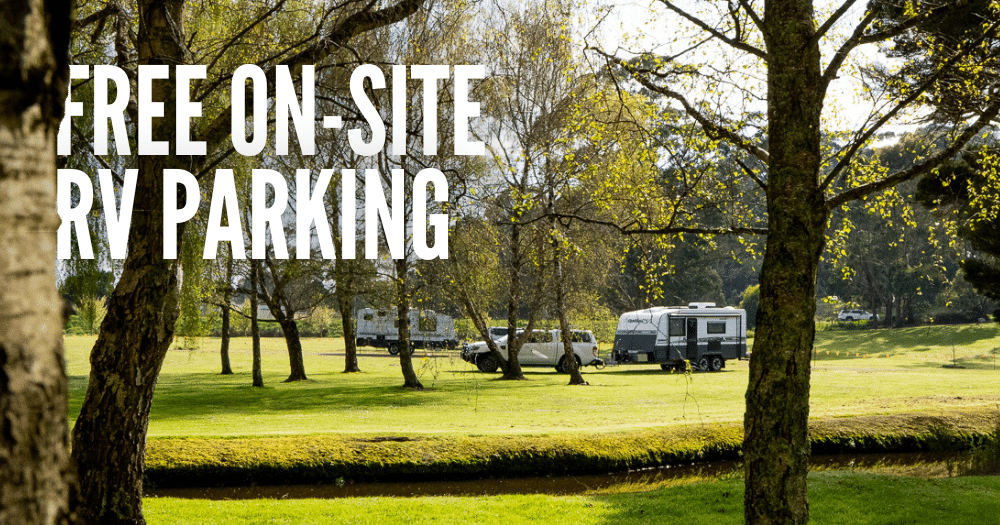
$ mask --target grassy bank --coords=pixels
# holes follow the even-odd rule
[[[403,524],[443,523],[459,525],[542,523],[553,525],[680,523],[696,525],[742,524],[743,483],[738,477],[662,488],[650,492],[579,496],[513,495],[504,496],[393,498],[355,498],[335,500],[280,500],[212,501],[150,498],[143,503],[149,525],[208,523],[220,525],[237,524]],[[995,505],[1000,498],[1000,477],[970,477],[926,480],[855,472],[815,472],[810,474],[810,523],[814,525],[884,525],[906,523],[929,525],[971,524],[994,525],[1000,523]]]
[[[363,481],[453,480],[470,478],[592,474],[687,462],[739,458],[743,428],[732,423],[716,425],[696,425],[613,433],[562,433],[538,435],[480,436],[426,436],[404,437],[325,435],[215,439],[211,438],[152,438],[148,443],[146,474],[152,486],[162,487],[303,484]],[[961,450],[998,438],[995,414],[984,410],[968,410],[939,417],[920,414],[827,419],[811,421],[812,448],[816,454]]]

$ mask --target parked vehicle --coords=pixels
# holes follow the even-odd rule
[[[624,313],[620,318],[610,358],[606,361],[608,365],[623,364],[659,364],[663,370],[684,370],[687,362],[701,371],[718,371],[725,367],[726,360],[749,358],[746,342],[746,310],[729,307],[715,307],[715,303],[692,303],[687,306],[659,307]]]
[[[436,313],[432,310],[410,310],[409,315],[411,352],[417,348],[456,348],[459,344],[454,322],[450,316]],[[399,355],[398,319],[395,309],[389,310],[377,310],[366,308],[357,312],[357,330],[356,341],[358,346],[370,346],[380,348],[386,348],[391,355]]]
[[[877,316],[864,310],[856,309],[849,310],[843,310],[837,314],[837,321],[851,322],[861,320],[866,320],[877,319]]]
[[[556,329],[546,331],[534,329],[518,354],[518,361],[522,367],[552,366],[561,373],[569,372],[565,352],[561,337],[561,330]],[[570,330],[570,338],[578,366],[603,365],[603,361],[598,358],[598,350],[596,339],[589,330]],[[494,372],[500,367],[500,362],[490,351],[485,340],[464,346],[461,356],[465,361],[475,364],[481,372],[490,373]],[[503,336],[497,343],[501,353],[508,359],[507,346],[508,336]],[[523,333],[519,329],[518,334]]]
[[[488,334],[490,338],[494,341],[498,341],[505,338],[509,332],[508,327],[504,326],[494,326],[488,328]]]

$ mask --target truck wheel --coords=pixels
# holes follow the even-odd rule
[[[710,367],[711,371],[715,371],[716,372],[721,371],[724,365],[724,360],[719,356],[713,356],[710,361]]]
[[[702,356],[697,362],[697,368],[701,371],[710,371],[710,362],[708,356]]]
[[[390,343],[388,346],[388,350],[389,354],[394,356],[399,354],[399,347],[397,343]]]
[[[481,372],[486,373],[492,373],[496,371],[499,367],[499,363],[495,356],[491,354],[487,354],[480,357],[477,361],[477,367]]]
[[[556,367],[556,371],[560,373],[569,373],[568,366],[566,362],[566,358],[564,354],[560,359]],[[580,368],[581,362],[578,356],[575,356],[577,363],[578,370]]]

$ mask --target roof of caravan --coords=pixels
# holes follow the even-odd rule
[[[624,313],[621,317],[658,316],[664,314],[682,314],[692,316],[706,315],[707,316],[725,314],[729,314],[733,315],[742,313],[744,311],[731,306],[721,307],[701,307],[693,308],[686,306],[668,306],[666,307],[656,307]]]

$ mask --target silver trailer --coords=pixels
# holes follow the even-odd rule
[[[432,310],[411,310],[409,314],[411,351],[417,348],[456,348],[459,344],[454,322],[450,316],[436,313]],[[356,325],[357,329],[356,342],[358,346],[369,346],[387,349],[391,355],[399,354],[398,320],[395,309],[389,310],[378,310],[366,308],[358,311]]]
[[[659,307],[625,313],[621,317],[617,328],[613,349],[606,364],[659,364],[665,370],[674,369],[683,371],[688,361],[695,368],[705,371],[718,371],[725,367],[725,361],[729,359],[740,359],[749,357],[746,342],[746,311],[730,307],[715,307],[714,303],[692,303],[687,306]]]

